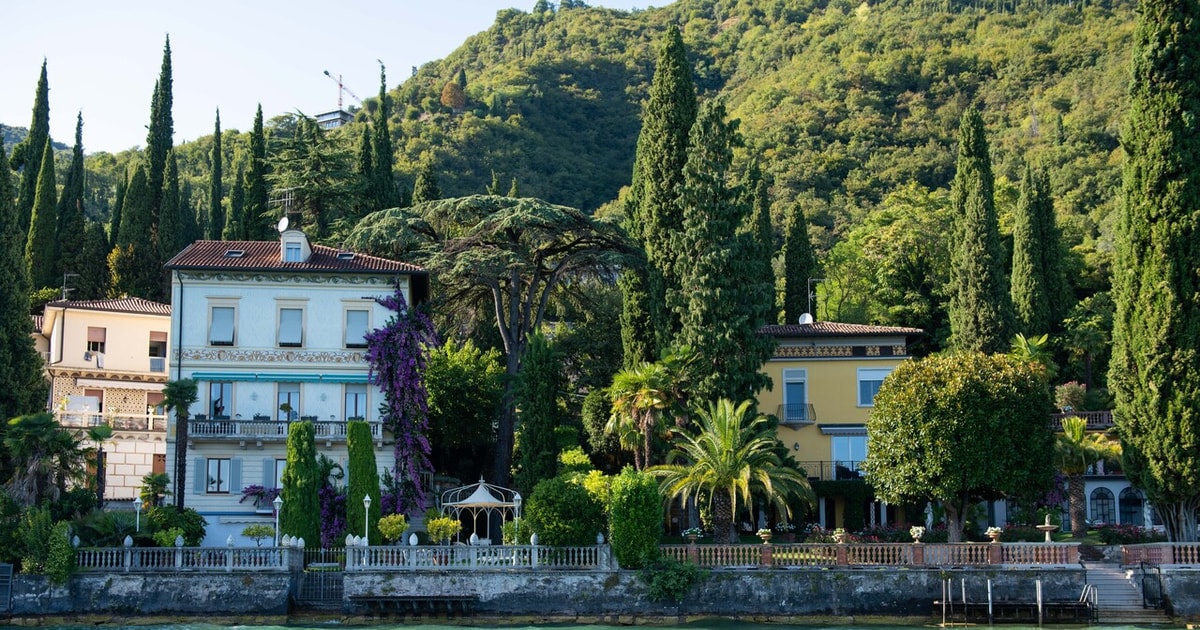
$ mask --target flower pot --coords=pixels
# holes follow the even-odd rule
[[[837,544],[846,544],[848,536],[844,533],[836,533],[832,535],[834,539]]]
[[[1001,533],[989,533],[988,536],[991,540],[992,543],[1000,543]]]
[[[694,534],[690,534],[686,536],[689,543],[690,544],[695,544],[697,540],[698,536]]]
[[[772,534],[769,532],[765,533],[761,533],[757,535],[762,539],[763,544],[769,544],[772,538]]]

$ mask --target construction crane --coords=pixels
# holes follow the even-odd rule
[[[341,73],[335,76],[326,69],[323,74],[336,82],[339,90],[338,95],[338,110],[343,110],[343,93],[349,94],[353,99],[361,105],[362,101],[356,94],[343,84]]]

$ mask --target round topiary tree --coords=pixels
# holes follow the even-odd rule
[[[651,564],[658,554],[658,545],[662,536],[663,506],[657,483],[653,477],[627,466],[612,481],[610,489],[610,501],[608,510],[610,521],[610,539],[615,557],[623,568],[638,569]]]
[[[538,534],[540,543],[552,546],[586,546],[595,544],[596,534],[604,532],[605,522],[603,506],[583,484],[584,475],[562,475],[539,482],[530,497],[526,511],[532,530]]]

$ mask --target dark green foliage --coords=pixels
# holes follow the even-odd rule
[[[437,200],[441,198],[441,193],[438,186],[436,177],[430,164],[426,163],[421,168],[417,175],[414,185],[412,196],[412,204],[415,205],[424,202]]]
[[[120,226],[123,219],[124,209],[124,203],[126,196],[126,189],[128,178],[128,172],[121,172],[117,177],[115,196],[109,223],[108,239],[111,245],[115,246],[120,238]]]
[[[121,547],[126,536],[134,537],[137,533],[137,518],[134,512],[130,510],[115,511],[101,510],[94,510],[83,515],[74,521],[73,528],[75,535],[80,536],[80,547]],[[143,523],[146,529],[150,530],[150,523],[147,517]]]
[[[391,113],[391,97],[387,94],[385,70],[381,63],[380,76],[379,102],[372,123],[373,140],[372,147],[374,162],[371,170],[369,186],[374,204],[372,211],[400,206],[400,195],[393,175],[394,153],[392,143],[392,135],[389,125]]]
[[[752,161],[743,190],[749,197],[750,214],[744,227],[750,258],[747,267],[753,269],[743,279],[750,285],[749,290],[755,292],[761,292],[769,297],[769,303],[763,304],[766,308],[765,323],[775,323],[778,318],[775,296],[775,278],[773,266],[773,259],[775,251],[775,239],[770,214],[771,202],[768,190],[768,183],[763,177],[757,161]]]
[[[674,343],[692,348],[696,357],[690,377],[692,399],[706,401],[724,398],[741,401],[752,397],[771,381],[759,370],[774,348],[774,339],[757,333],[774,305],[774,295],[756,275],[766,271],[754,258],[762,252],[753,232],[738,232],[749,212],[737,189],[729,183],[733,148],[740,143],[736,122],[726,122],[724,104],[713,100],[704,104],[692,129],[680,198],[684,233],[674,240],[681,258],[673,268],[678,272],[679,287],[666,292],[682,327]]]
[[[180,510],[172,506],[146,508],[142,517],[157,531],[165,531],[178,528],[184,539],[184,545],[190,547],[199,546],[205,536],[207,523],[206,519],[191,507]]]
[[[610,524],[610,540],[615,556],[622,568],[631,569],[643,568],[658,555],[658,545],[662,538],[663,505],[656,480],[652,477],[627,466],[611,483],[610,503],[608,509]]]
[[[170,42],[168,35],[165,40],[159,76],[153,91],[145,156],[147,167],[147,182],[149,193],[150,223],[156,226],[163,193],[167,156],[173,145],[173,84]],[[122,243],[114,234],[113,241],[118,244]]]
[[[693,587],[706,579],[710,575],[708,571],[688,562],[683,562],[665,557],[661,557],[651,565],[644,568],[637,575],[647,587],[647,597],[652,601],[672,601],[677,603],[682,602],[691,591]]]
[[[287,444],[287,458],[281,481],[282,487],[280,495],[284,503],[280,515],[280,533],[303,538],[307,544],[320,544],[320,521],[321,513],[318,493],[323,481],[319,476],[314,438],[313,423],[308,421],[290,423]]]
[[[359,536],[364,535],[358,527],[364,523],[363,497],[370,495],[371,503],[367,520],[371,525],[367,534],[370,544],[375,545],[382,544],[378,524],[382,503],[380,499],[380,489],[374,447],[370,425],[364,421],[349,421],[347,425],[348,470],[349,476],[346,495],[346,523],[348,532]]]
[[[208,221],[206,238],[213,240],[222,240],[226,223],[226,218],[223,204],[224,194],[222,179],[222,145],[219,108],[216,114],[209,165],[210,171]]]
[[[52,583],[59,585],[64,584],[74,572],[76,567],[76,557],[75,550],[71,543],[70,523],[63,521],[56,523],[51,530],[45,565],[45,572],[50,578]]]
[[[78,114],[74,145],[71,161],[58,202],[57,215],[58,220],[55,257],[56,265],[53,275],[56,279],[62,279],[64,273],[81,273],[86,263],[81,259],[85,232],[84,187],[85,172],[82,139],[82,114]]]
[[[294,137],[283,143],[279,150],[270,156],[268,182],[276,189],[290,189],[292,203],[287,210],[294,226],[304,229],[312,239],[320,240],[325,238],[330,228],[341,218],[351,213],[358,202],[361,180],[354,176],[351,153],[349,147],[321,128],[314,119],[298,115]]]
[[[1005,280],[1002,251],[994,202],[994,185],[990,155],[982,117],[976,109],[970,108],[963,114],[959,131],[959,146],[955,177],[952,189],[952,206],[955,219],[951,252],[949,312],[953,347],[961,351],[976,352],[1001,352],[1006,350],[1015,331],[1011,299]]]
[[[583,486],[583,477],[578,475],[569,476],[564,475],[543,480],[537,485],[527,501],[525,511],[531,527],[539,536],[539,544],[554,546],[589,546],[595,544],[597,534],[605,532],[604,506]]]
[[[1021,186],[1021,195],[1014,214],[1011,294],[1019,331],[1029,337],[1044,334],[1058,327],[1058,319],[1061,315],[1065,288],[1062,269],[1063,252],[1060,245],[1060,235],[1056,225],[1049,179],[1043,170],[1026,167]]]
[[[676,241],[683,222],[684,207],[676,202],[684,180],[684,165],[688,159],[689,133],[698,113],[692,71],[679,30],[672,24],[663,37],[647,103],[642,115],[642,127],[638,140],[631,186],[625,205],[626,227],[632,237],[643,247],[647,261],[644,279],[631,285],[637,289],[626,295],[626,300],[642,299],[642,285],[645,289],[644,303],[625,307],[629,316],[625,326],[641,326],[634,314],[646,312],[653,326],[654,338],[627,344],[627,350],[647,347],[650,356],[626,358],[626,364],[653,360],[672,343],[680,327],[679,316],[673,310],[668,297],[680,290],[682,280],[680,248]],[[635,330],[628,330],[622,336],[630,337],[640,334]]]
[[[875,495],[874,488],[868,483],[862,480],[854,479],[822,480],[811,482],[814,491],[818,497],[841,497],[843,501],[843,507],[842,520],[844,529],[851,532],[855,532],[864,528],[867,523],[864,507],[874,500]],[[926,542],[933,542],[926,537]]]
[[[168,154],[164,175],[164,188],[159,216],[159,228],[158,233],[160,258],[165,262],[181,251],[184,247],[190,243],[186,241],[184,209],[181,204],[181,200],[179,184],[178,159],[173,148]]]
[[[428,391],[430,456],[434,469],[461,479],[472,479],[484,472],[482,465],[486,460],[496,440],[494,423],[501,409],[504,369],[500,352],[494,349],[483,352],[470,341],[460,344],[450,340],[440,347],[429,349],[424,382]]]
[[[123,206],[120,240],[116,242],[109,259],[111,291],[114,295],[126,295],[161,302],[165,295],[165,282],[161,271],[162,263],[151,206],[153,194],[149,186],[149,174],[145,165],[139,163],[133,166]]]
[[[107,257],[112,248],[108,241],[104,225],[96,221],[89,221],[85,227],[81,255],[81,263],[76,281],[76,291],[70,296],[74,299],[86,300],[99,299],[107,297],[109,284],[109,272]]]
[[[563,422],[563,412],[560,400],[564,390],[560,357],[545,336],[537,332],[529,338],[522,358],[515,398],[519,436],[514,481],[517,488],[527,493],[544,480],[557,475],[558,446],[555,437],[555,429]]]
[[[367,185],[367,189],[356,212],[355,220],[379,208],[375,206],[376,202],[373,179],[375,164],[373,154],[371,138],[371,129],[363,125],[359,142],[359,151],[357,159],[356,173]]]
[[[803,207],[798,201],[788,205],[784,223],[784,289],[781,310],[783,314],[782,324],[796,324],[801,314],[809,310],[808,293],[808,280],[817,276],[817,268]]]
[[[894,504],[927,499],[939,501],[946,511],[951,541],[958,543],[969,507],[978,501],[1009,495],[1026,495],[1048,487],[1054,475],[1053,437],[1046,418],[1052,409],[1049,391],[1040,366],[1003,355],[961,353],[937,355],[900,364],[882,385],[866,427],[871,447],[862,466],[878,497]]]
[[[236,167],[234,179],[235,183],[231,189],[230,194],[229,211],[225,227],[222,236],[222,240],[246,240],[247,236],[245,230],[245,185],[246,171],[243,163],[239,162]]]
[[[14,148],[12,167],[21,171],[19,187],[14,195],[17,201],[17,224],[24,239],[30,227],[46,143],[50,140],[47,68],[47,64],[44,59],[37,84],[31,122],[28,134],[24,140]]]
[[[40,161],[41,167],[35,198],[32,208],[32,217],[25,248],[25,263],[29,273],[31,287],[36,288],[57,286],[55,275],[56,232],[58,221],[56,212],[57,204],[57,193],[53,153],[48,138],[43,147],[43,155]]]
[[[22,511],[19,528],[20,536],[20,550],[21,572],[29,574],[45,574],[50,552],[50,539],[52,535],[54,524],[48,506],[29,506]]]
[[[518,520],[507,520],[502,527],[502,536],[503,544],[508,545],[528,545],[533,532],[528,518],[522,518]]]
[[[622,311],[620,315],[621,335],[624,367],[631,367],[640,363],[654,360],[656,343],[653,333],[653,325],[650,318],[648,278],[644,258],[633,259],[633,264],[623,269],[617,281],[623,298]]]
[[[612,405],[608,397],[600,387],[590,391],[585,398],[581,410],[581,418],[588,451],[599,466],[602,471],[615,473],[621,465],[629,459],[622,453],[617,436],[607,431],[606,426],[611,415]]]
[[[247,238],[251,240],[266,240],[271,237],[271,227],[273,223],[269,215],[269,194],[267,184],[267,156],[261,104],[258,104],[249,142],[249,167],[246,172],[245,227]]]
[[[1135,34],[1129,109],[1121,139],[1126,155],[1112,294],[1116,305],[1109,384],[1115,395],[1118,428],[1124,444],[1125,470],[1136,486],[1142,487],[1164,523],[1169,540],[1179,542],[1197,541],[1197,510],[1200,506],[1200,311],[1196,270],[1200,266],[1199,235],[1196,222],[1196,201],[1200,196],[1200,138],[1193,123],[1200,112],[1200,69],[1193,60],[1200,43],[1195,4],[1173,0],[1147,0],[1140,3]]]

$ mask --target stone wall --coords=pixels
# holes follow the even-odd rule
[[[1194,620],[1200,619],[1200,571],[1191,569],[1165,569],[1161,570],[1162,592],[1167,604],[1167,608],[1177,619]],[[1135,574],[1135,581],[1140,578]]]
[[[287,613],[292,585],[292,574],[285,572],[271,573],[94,573],[73,575],[64,585],[53,585],[46,576],[14,575],[12,598],[13,615],[18,617],[39,616],[106,615],[283,615]]]

